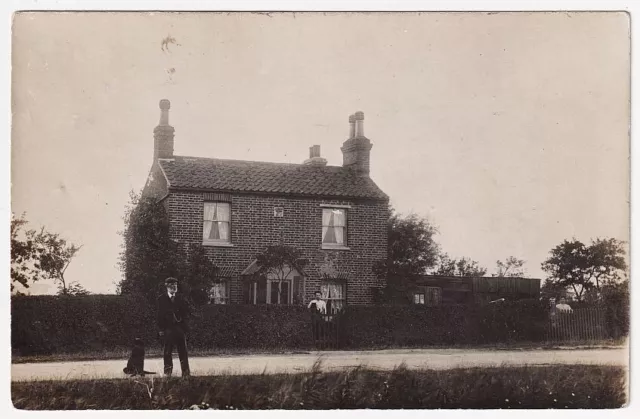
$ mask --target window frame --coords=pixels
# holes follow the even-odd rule
[[[207,246],[232,247],[232,207],[231,202],[224,200],[211,200],[205,199],[203,203],[202,212],[202,227],[201,232],[203,236],[202,239],[202,245]],[[228,205],[229,219],[226,223],[228,224],[228,240],[220,239],[205,239],[204,236],[205,223],[211,220],[205,220],[206,208],[207,204],[223,204]]]
[[[293,285],[294,278],[285,279],[281,280],[275,279],[270,279],[266,278],[265,281],[266,281],[265,296],[265,304],[271,305],[293,305]],[[274,282],[277,285],[278,282],[288,283],[289,290],[288,293],[288,302],[285,304],[278,302],[271,302],[271,294]],[[249,295],[250,304],[264,304],[257,302],[258,281],[252,281],[250,285],[250,297]],[[278,292],[278,301],[281,296]]]
[[[230,305],[230,281],[228,278],[224,278],[217,281],[209,288],[208,297],[208,304],[213,305]],[[212,293],[212,289],[219,284],[223,284],[225,291],[225,295],[222,300],[226,302],[218,303],[213,302]]]
[[[323,204],[320,205],[321,209],[321,227],[320,225],[321,235],[320,240],[322,249],[333,250],[349,250],[348,244],[349,234],[349,224],[348,219],[349,211],[351,207],[347,205],[341,205]],[[343,229],[343,237],[342,244],[334,243],[324,243],[324,227],[330,227],[324,225],[324,215],[325,211],[334,211],[339,210],[344,212],[344,227],[338,227]],[[336,228],[334,225],[332,228]]]
[[[332,302],[337,301],[341,302],[341,306],[340,310],[344,310],[347,305],[347,285],[346,281],[338,280],[333,280],[327,279],[321,281],[320,287],[320,291],[322,295],[322,300],[326,302],[327,308],[327,314],[335,314],[338,312],[333,310],[333,306]],[[336,285],[341,287],[343,296],[341,299],[329,297],[325,298],[322,292],[323,286]]]
[[[279,305],[293,305],[293,278],[289,279],[280,280],[276,279],[267,279],[267,289],[266,293],[267,295],[266,304]],[[279,282],[285,283],[286,281],[288,288],[288,301],[284,304],[279,301],[275,302],[271,302],[272,290],[273,288],[278,286]],[[281,293],[277,293],[278,299],[279,300],[281,299]]]

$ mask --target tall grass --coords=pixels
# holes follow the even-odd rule
[[[376,371],[360,367],[338,372],[324,372],[318,363],[311,371],[300,374],[195,376],[188,379],[174,378],[170,379],[156,378],[135,379],[21,382],[12,383],[12,399],[16,408],[36,410],[97,409],[186,409],[194,405],[206,404],[213,409],[346,409],[364,408],[385,409],[408,408],[414,409],[459,408],[620,408],[627,402],[625,369],[611,366],[589,366],[509,367],[442,370],[410,370],[402,365],[391,371]]]

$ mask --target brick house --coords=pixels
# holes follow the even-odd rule
[[[376,289],[384,288],[384,282],[373,274],[371,265],[387,256],[388,198],[369,176],[371,141],[364,136],[362,111],[350,116],[350,135],[341,148],[343,155],[343,166],[328,166],[317,145],[310,148],[310,158],[300,164],[291,164],[178,156],[174,155],[174,128],[169,125],[169,100],[161,100],[160,124],[154,129],[154,151],[153,162],[143,195],[154,197],[164,204],[169,218],[171,238],[181,246],[203,246],[207,256],[219,269],[219,277],[211,292],[211,303],[288,304],[307,304],[318,290],[331,306],[338,308],[344,305],[371,304]],[[294,270],[280,286],[280,291],[273,279],[256,277],[256,255],[270,245],[283,244],[302,250],[309,262],[302,273]]]

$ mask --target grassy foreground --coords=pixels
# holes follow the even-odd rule
[[[12,400],[16,408],[34,410],[97,409],[187,409],[194,405],[206,403],[213,409],[337,409],[372,408],[383,409],[406,408],[412,409],[463,408],[481,409],[489,408],[619,408],[627,403],[625,369],[620,367],[575,365],[565,366],[478,368],[446,370],[409,370],[402,366],[391,371],[375,371],[362,368],[337,372],[323,372],[317,364],[312,371],[298,374],[289,374],[238,376],[195,376],[188,379],[120,379],[106,380],[19,382],[12,383]]]

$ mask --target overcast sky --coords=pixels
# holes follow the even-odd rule
[[[544,278],[540,265],[552,247],[571,237],[586,241],[600,236],[628,240],[629,118],[629,24],[627,15],[611,13],[443,14],[253,14],[54,13],[17,15],[14,22],[13,67],[12,205],[15,213],[25,212],[33,227],[45,226],[83,247],[69,268],[68,277],[96,293],[114,292],[121,273],[116,266],[121,242],[122,217],[129,191],[142,189],[153,159],[153,130],[159,119],[158,100],[171,99],[170,123],[175,127],[175,154],[182,155],[300,163],[308,156],[308,146],[319,144],[330,165],[342,164],[340,146],[348,135],[348,115],[361,109],[365,114],[364,133],[372,141],[371,176],[388,195],[397,211],[420,213],[440,228],[437,240],[452,257],[470,257],[493,272],[496,261],[512,255],[526,260],[527,275]],[[33,292],[55,292],[45,283],[33,287]],[[161,41],[169,36],[176,40],[163,50]]]

